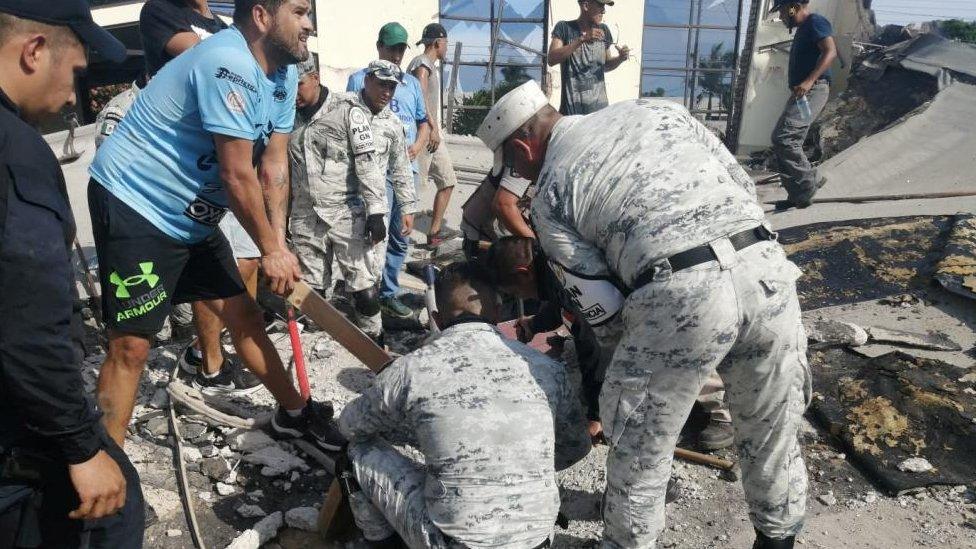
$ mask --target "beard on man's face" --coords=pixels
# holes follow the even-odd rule
[[[306,43],[301,38],[307,38],[303,30],[293,34],[286,31],[276,22],[272,27],[268,36],[268,42],[272,50],[274,57],[281,60],[285,64],[295,64],[307,60],[310,54]]]

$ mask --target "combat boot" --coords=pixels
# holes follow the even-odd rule
[[[758,530],[756,530],[757,538],[752,549],[793,549],[795,540],[795,536],[790,536],[783,539],[775,539],[767,536]]]

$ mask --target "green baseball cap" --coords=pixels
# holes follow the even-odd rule
[[[398,22],[392,22],[386,24],[379,30],[378,41],[379,42],[386,46],[395,46],[401,44],[405,44],[409,45],[408,38],[408,34],[405,28]]]

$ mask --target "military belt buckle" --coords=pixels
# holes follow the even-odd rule
[[[673,270],[669,260],[665,259],[657,263],[652,266],[652,280],[655,282],[660,282],[670,280]]]

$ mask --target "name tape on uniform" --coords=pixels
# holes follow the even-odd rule
[[[361,108],[355,107],[350,110],[349,117],[349,124],[353,150],[353,154],[356,155],[375,152],[375,145],[371,127],[368,118]]]

